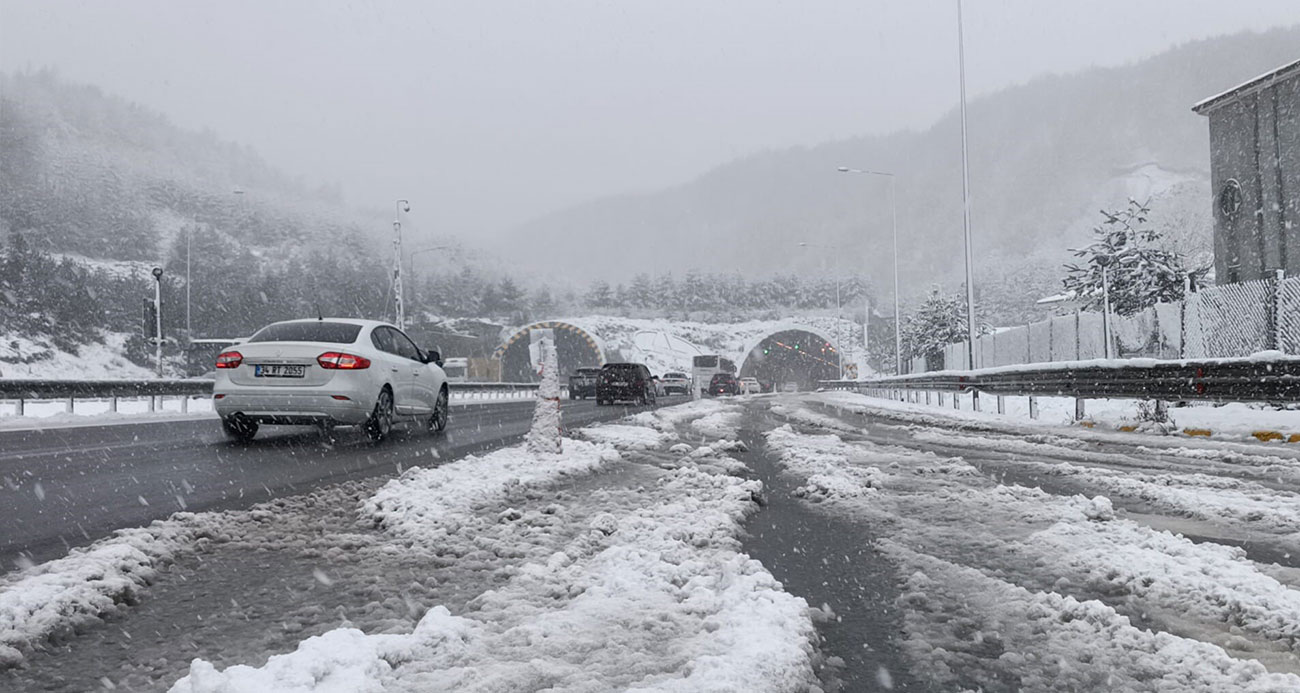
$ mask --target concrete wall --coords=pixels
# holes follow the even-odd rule
[[[1285,269],[1288,275],[1300,275],[1300,74],[1286,80],[1218,107],[1209,113],[1214,198],[1216,275],[1219,283],[1241,282],[1268,277],[1277,269]],[[1242,204],[1235,214],[1226,213],[1219,202],[1224,189],[1234,179],[1240,183]]]

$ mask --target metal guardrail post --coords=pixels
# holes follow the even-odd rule
[[[1085,399],[1077,396],[1075,404],[1075,411],[1074,418],[1076,421],[1080,421],[1084,419],[1086,415]]]
[[[1006,414],[1005,403],[1005,397],[999,394],[996,398],[996,406],[998,414]]]
[[[1029,413],[1030,419],[1035,420],[1039,419],[1039,412],[1038,399],[1031,395],[1028,399]]]

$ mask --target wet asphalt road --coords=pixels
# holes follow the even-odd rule
[[[38,563],[62,556],[71,548],[86,545],[121,528],[141,526],[179,510],[206,511],[242,508],[277,497],[304,493],[328,484],[380,475],[395,475],[406,468],[444,461],[518,442],[530,427],[534,403],[530,401],[456,406],[446,434],[434,436],[419,430],[397,430],[389,440],[375,445],[356,429],[339,429],[336,442],[329,444],[311,427],[266,427],[250,445],[228,442],[215,418],[206,419],[0,432],[0,575],[26,560]],[[622,417],[639,409],[631,406],[597,407],[592,401],[563,402],[565,425],[571,427]],[[680,396],[660,399],[661,406],[682,402]]]

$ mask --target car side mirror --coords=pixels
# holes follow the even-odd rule
[[[425,363],[433,363],[441,368],[444,363],[440,353],[436,350],[429,350],[425,352]]]

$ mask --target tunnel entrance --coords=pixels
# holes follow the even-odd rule
[[[560,378],[563,383],[576,369],[584,367],[600,367],[605,361],[602,349],[594,336],[581,328],[567,323],[551,321],[530,325],[517,332],[504,344],[498,347],[495,355],[501,361],[501,379],[505,382],[533,382],[537,380],[536,370],[530,354],[531,334],[532,329],[550,329],[554,331]]]
[[[764,338],[745,355],[740,371],[739,377],[756,377],[766,390],[780,390],[790,382],[800,391],[817,390],[819,380],[834,380],[839,376],[838,350],[832,342],[811,331],[799,329],[788,329],[770,335]]]

